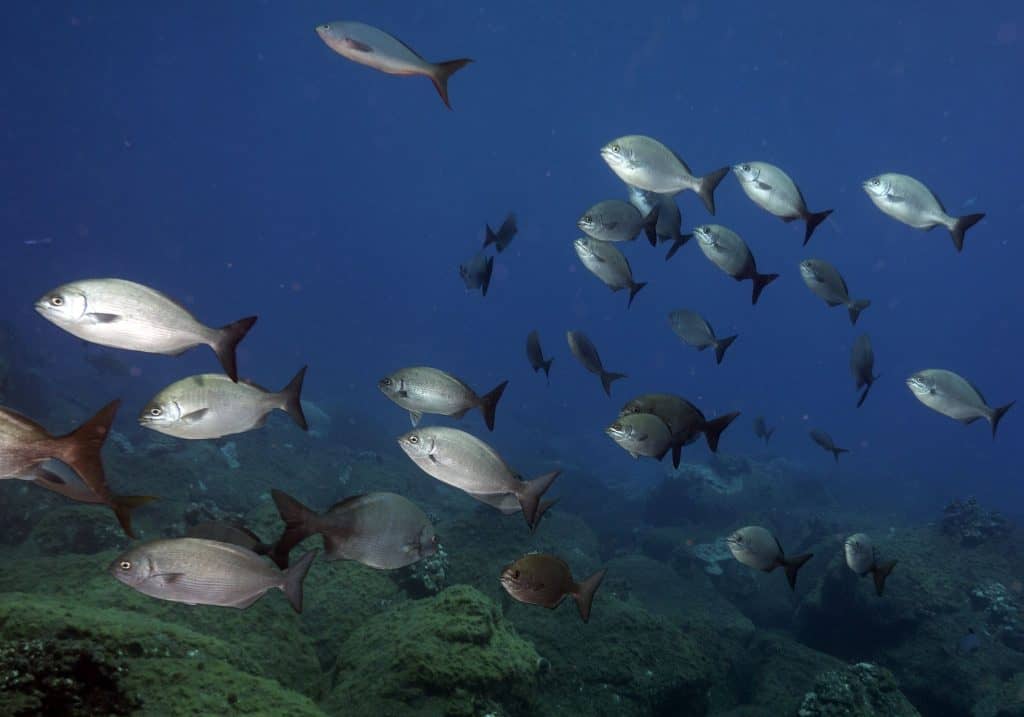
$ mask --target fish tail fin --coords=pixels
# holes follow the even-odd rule
[[[486,266],[481,283],[481,287],[482,295],[486,297],[489,286],[493,270],[494,258],[493,256],[486,259]]]
[[[860,396],[858,401],[856,405],[860,408],[866,399],[869,392],[874,382],[880,378],[880,374],[874,376],[867,382],[863,392]]]
[[[821,212],[808,212],[804,218],[806,224],[803,245],[807,244],[816,228],[833,212],[832,208]]]
[[[752,305],[756,305],[763,290],[766,286],[778,278],[779,274],[775,273],[767,274],[761,274],[755,273],[752,279],[753,284],[752,295]]]
[[[315,532],[311,523],[315,521],[317,514],[297,500],[283,491],[272,489],[270,493],[285,527],[281,536],[270,551],[270,556],[279,567],[286,569],[289,563],[289,555],[292,548]]]
[[[681,458],[682,444],[677,442],[672,448],[672,459],[673,467],[678,469],[680,462]]]
[[[660,209],[659,205],[655,204],[645,218],[644,216],[642,228],[648,240],[652,247],[656,246],[658,242],[658,238],[656,230]]]
[[[141,506],[159,499],[155,496],[123,495],[112,495],[110,505],[125,535],[133,539],[137,537],[133,530],[131,522],[131,511]]]
[[[834,447],[832,450],[836,463],[838,463],[840,454],[850,452],[849,449],[842,448],[838,447]]]
[[[109,433],[121,401],[118,399],[108,404],[87,421],[72,432],[56,440],[56,457],[71,467],[82,480],[84,484],[104,502],[110,503],[112,495],[106,483],[101,454],[102,447]]]
[[[738,337],[738,335],[734,335],[725,338],[719,339],[715,345],[715,350],[716,364],[721,364],[726,351]]]
[[[884,590],[885,582],[887,578],[891,573],[898,561],[896,560],[891,560],[880,564],[875,565],[872,572],[877,596],[882,597]]]
[[[483,245],[483,249],[490,245],[498,243],[498,238],[489,225],[490,224],[486,224],[485,239]]]
[[[730,167],[724,167],[702,177],[696,192],[703,202],[708,211],[711,215],[715,215],[715,205],[714,192],[716,188],[722,180],[730,171]]]
[[[803,565],[813,557],[813,553],[808,553],[784,559],[783,565],[787,579],[792,591],[795,591],[796,580],[798,572]]]
[[[304,554],[293,566],[284,570],[284,582],[281,588],[295,612],[301,613],[303,604],[303,582],[319,550],[313,549]]]
[[[553,362],[553,358],[551,358],[546,361],[541,361],[541,367],[544,371],[547,378],[549,382],[549,373],[551,366]]]
[[[673,240],[673,244],[666,254],[665,261],[667,261],[673,257],[677,251],[691,239],[694,238],[692,234],[681,234]]]
[[[979,213],[975,214],[971,214],[956,218],[954,225],[950,229],[952,240],[958,252],[962,251],[966,232],[969,229],[985,217],[985,213]]]
[[[429,76],[442,100],[449,109],[452,109],[449,101],[448,90],[448,81],[453,74],[472,62],[474,60],[467,58],[438,63],[435,67],[434,72]]]
[[[606,394],[610,397],[611,395],[611,386],[614,381],[627,377],[627,374],[621,373],[602,371],[600,375],[602,385]]]
[[[535,532],[546,512],[557,503],[559,502],[560,498],[541,500],[539,503],[537,511],[532,524],[530,526],[530,531],[532,535]]]
[[[236,351],[238,345],[257,321],[256,315],[242,319],[222,327],[217,333],[212,346],[226,374],[233,382],[238,382]]]
[[[776,429],[776,428],[772,427],[774,428],[766,429],[765,436],[765,442],[768,443],[773,435]]]
[[[594,596],[606,573],[606,569],[601,569],[596,572],[587,578],[582,582],[576,585],[572,594],[578,608],[581,617],[584,623],[588,623],[590,615],[592,603]]]
[[[507,379],[493,389],[488,393],[481,397],[479,407],[489,430],[494,431],[496,409],[499,401],[508,383]]]
[[[719,440],[722,432],[741,414],[737,410],[706,422],[702,430],[709,448],[713,452],[717,452]]]
[[[308,424],[303,411],[301,403],[301,393],[306,372],[308,367],[304,365],[291,380],[278,394],[282,402],[282,407],[299,427],[304,431],[308,430]]]
[[[554,481],[560,474],[561,470],[555,470],[528,481],[523,485],[522,493],[517,496],[528,526],[534,527],[538,518],[540,501],[546,491],[550,488]]]
[[[848,307],[847,306],[851,325],[855,325],[859,316],[862,311],[871,305],[871,301],[866,299],[853,301]]]
[[[636,294],[647,285],[647,282],[631,282],[629,289],[630,289],[629,298],[627,305],[628,309],[631,305],[633,300]]]
[[[994,409],[991,420],[993,440],[995,438],[997,427],[1002,418],[1014,405],[1016,401],[1011,401],[1011,402],[1001,407]]]

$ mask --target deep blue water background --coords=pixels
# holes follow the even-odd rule
[[[374,419],[395,437],[409,426],[405,414],[377,393],[375,380],[401,366],[427,364],[450,370],[481,391],[509,378],[495,433],[484,437],[528,473],[553,454],[599,480],[657,476],[665,467],[634,462],[601,433],[628,397],[647,391],[680,392],[711,413],[744,411],[722,441],[724,452],[762,453],[749,424],[760,412],[780,427],[771,447],[893,511],[933,515],[945,498],[971,493],[1019,513],[1024,505],[1019,444],[1024,433],[1024,406],[1009,413],[993,443],[987,425],[962,426],[919,405],[902,381],[925,366],[953,369],[976,382],[993,405],[1024,397],[1021,375],[1022,149],[1020,129],[1024,20],[1020,3],[858,3],[847,11],[812,3],[467,3],[446,1],[415,3],[192,3],[182,10],[146,3],[20,4],[7,8],[0,33],[7,60],[0,69],[0,252],[2,313],[46,360],[45,371],[96,405],[117,394],[130,401],[118,422],[128,427],[143,401],[173,379],[218,368],[205,347],[177,359],[120,353],[141,375],[98,383],[84,362],[81,343],[34,315],[31,301],[57,284],[81,277],[119,276],[152,285],[188,303],[202,321],[219,325],[255,312],[261,318],[239,353],[242,374],[276,387],[308,362],[307,398]],[[630,309],[580,266],[572,250],[577,215],[600,199],[625,197],[625,188],[602,162],[598,147],[631,132],[653,135],[675,149],[698,174],[748,159],[778,163],[800,184],[812,209],[836,209],[805,249],[802,224],[786,225],[751,204],[731,175],[719,186],[717,218],[747,239],[762,269],[783,275],[752,308],[749,287],[726,278],[689,244],[669,263],[642,241],[625,248],[638,280],[651,282]],[[387,77],[334,55],[314,34],[316,23],[355,18],[394,33],[430,60],[476,59],[449,83],[453,112],[444,108],[427,79]],[[953,213],[988,212],[958,255],[944,229],[921,233],[881,215],[860,188],[861,180],[884,171],[908,172],[932,186]],[[874,301],[854,330],[841,308],[829,310],[802,285],[796,264],[810,255],[836,263],[855,295]],[[496,262],[490,295],[466,292],[456,270],[510,209],[520,217],[520,234]],[[703,312],[719,332],[741,334],[722,365],[680,343],[667,327],[667,313],[683,306]],[[582,329],[596,342],[608,369],[629,373],[608,398],[567,352],[564,331]],[[871,333],[882,378],[860,411],[848,367],[849,348],[860,330]],[[526,365],[523,342],[534,327],[554,360],[550,387]],[[822,427],[853,452],[838,467],[806,437],[808,427]],[[685,230],[710,220],[694,193],[680,195]],[[486,434],[475,415],[462,427]]]

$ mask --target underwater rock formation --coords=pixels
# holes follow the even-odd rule
[[[941,524],[941,529],[943,533],[957,540],[965,547],[975,547],[988,542],[1004,538],[1012,532],[1012,523],[998,512],[983,510],[973,496],[964,501],[954,500],[944,509]]]
[[[127,546],[130,541],[123,533],[114,517],[102,506],[79,506],[71,505],[52,510],[46,514],[35,524],[30,534],[30,540],[42,555],[89,554]]]
[[[869,663],[859,663],[841,670],[832,670],[822,673],[817,677],[813,691],[806,694],[797,714],[801,717],[921,717],[919,713],[900,691],[897,681],[889,670]]]

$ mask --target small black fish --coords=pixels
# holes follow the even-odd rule
[[[486,225],[486,235],[483,247],[485,248],[490,245],[495,244],[498,254],[504,251],[518,232],[515,215],[510,212],[501,225],[496,233],[491,229],[490,224]]]
[[[530,332],[527,338],[526,350],[528,359],[535,373],[542,368],[549,381],[549,373],[553,358],[545,359],[543,355],[538,332],[534,330]]]
[[[481,251],[459,266],[459,273],[468,290],[480,289],[483,296],[487,295],[493,269],[494,257],[487,257]]]
[[[838,464],[840,454],[849,452],[848,449],[837,447],[832,438],[825,432],[816,429],[810,431],[809,435],[815,443],[827,451],[832,452]]]

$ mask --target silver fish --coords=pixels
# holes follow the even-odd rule
[[[629,135],[613,140],[601,148],[601,156],[617,176],[627,184],[661,194],[675,194],[688,189],[696,192],[711,215],[715,214],[714,190],[729,171],[727,166],[701,177],[694,176],[684,161],[664,145],[653,138],[641,135]]]
[[[834,211],[830,209],[820,212],[812,212],[808,209],[802,193],[795,183],[782,169],[764,162],[749,162],[733,166],[732,169],[746,195],[758,206],[788,223],[801,218],[805,223],[805,234],[803,245],[807,244],[817,226]]]
[[[448,94],[448,79],[457,71],[473,61],[465,58],[438,63],[428,62],[403,42],[380,29],[358,22],[337,21],[316,26],[316,33],[329,48],[350,60],[388,74],[403,76],[420,75],[429,77],[445,105],[451,110]]]
[[[647,285],[647,282],[636,282],[633,277],[630,265],[627,259],[612,243],[600,241],[589,237],[581,237],[574,240],[574,249],[583,266],[614,292],[624,289],[629,289],[629,298],[626,308],[630,307],[636,294]]]
[[[663,420],[654,414],[636,413],[620,417],[606,428],[605,433],[618,445],[629,453],[635,460],[642,455],[656,458],[660,462],[673,446],[673,438],[670,430]]]
[[[810,436],[815,443],[825,450],[831,452],[834,456],[836,462],[838,463],[840,454],[850,451],[847,449],[838,447],[833,440],[830,435],[820,430],[814,429],[808,432]]]
[[[555,609],[567,595],[573,598],[584,623],[589,621],[593,598],[606,573],[606,569],[601,569],[580,583],[575,581],[566,562],[555,556],[537,553],[530,553],[504,568],[500,576],[501,585],[511,597],[520,602]]]
[[[309,429],[301,405],[301,393],[306,367],[303,367],[280,392],[271,392],[246,381],[235,383],[222,374],[203,374],[182,379],[161,390],[146,406],[138,417],[139,425],[157,432],[183,439],[211,439],[246,432],[263,426],[272,410],[283,410],[303,430]]]
[[[858,408],[863,404],[873,384],[880,376],[874,374],[874,354],[870,339],[867,334],[861,334],[855,341],[851,351],[850,368],[856,383],[856,390],[864,389],[857,403]]]
[[[675,467],[679,466],[682,447],[696,441],[703,434],[709,448],[713,453],[717,452],[719,441],[722,433],[741,413],[732,412],[710,420],[693,404],[685,398],[671,394],[656,394],[652,393],[639,396],[627,402],[619,412],[619,418],[633,414],[653,414],[662,420],[669,429],[672,435],[673,463]]]
[[[718,340],[711,325],[705,318],[693,311],[685,309],[681,309],[671,312],[668,317],[673,330],[685,343],[696,348],[701,351],[709,347],[715,347],[716,364],[720,364],[728,347],[734,342],[738,335],[732,335]]]
[[[449,373],[430,367],[408,367],[395,372],[379,381],[378,388],[388,398],[409,412],[412,425],[417,426],[424,413],[435,414],[461,418],[471,409],[479,408],[489,430],[493,431],[497,405],[509,381],[504,381],[487,394],[479,396],[464,382]]]
[[[875,205],[883,212],[893,218],[914,228],[928,230],[941,225],[949,231],[956,250],[962,251],[966,231],[985,217],[985,213],[976,213],[958,217],[952,216],[947,212],[941,202],[929,188],[918,180],[907,175],[895,173],[886,173],[871,178],[863,182],[863,189]]]
[[[541,348],[538,331],[534,330],[528,334],[526,348],[527,356],[531,366],[535,373],[539,370],[543,369],[547,378],[549,379],[549,373],[553,358],[545,359]]]
[[[967,425],[980,418],[984,418],[990,422],[994,439],[999,422],[1008,410],[1014,405],[1015,401],[994,409],[989,406],[980,391],[970,382],[952,371],[940,369],[927,369],[915,373],[906,380],[908,387],[919,401],[933,410],[959,421]]]
[[[670,259],[682,246],[692,238],[691,234],[681,234],[682,216],[672,194],[659,194],[628,185],[630,203],[638,209],[642,215],[647,216],[657,208],[656,236],[661,243],[671,241],[672,245],[666,255],[666,260]]]
[[[759,416],[754,419],[753,427],[755,435],[759,438],[763,439],[765,443],[769,442],[776,429],[768,427],[763,416]]]
[[[489,257],[479,251],[470,259],[459,266],[459,272],[467,290],[480,289],[484,297],[487,293],[493,270],[494,257]]]
[[[143,594],[159,599],[193,605],[214,605],[246,609],[273,587],[283,591],[295,611],[302,613],[302,584],[317,551],[309,551],[290,569],[282,572],[254,552],[236,545],[198,538],[174,538],[150,541],[126,551],[111,563],[108,570],[115,579]]]
[[[586,370],[600,377],[605,392],[610,398],[611,382],[627,377],[627,374],[610,372],[604,369],[597,349],[587,336],[579,331],[568,331],[566,335],[571,352]]]
[[[272,490],[271,494],[286,528],[272,551],[273,558],[280,567],[287,568],[290,549],[311,535],[323,535],[325,557],[328,561],[347,559],[378,569],[395,569],[410,565],[436,553],[438,543],[432,523],[422,509],[404,497],[393,493],[377,492],[351,496],[336,504],[320,515],[283,491]]]
[[[870,300],[863,299],[857,300],[851,299],[845,280],[833,265],[821,259],[807,259],[800,262],[799,268],[801,276],[805,284],[813,293],[826,302],[829,307],[843,305],[847,307],[851,324],[855,324],[861,312],[871,304]]]
[[[704,255],[724,272],[733,277],[736,281],[751,280],[753,285],[752,296],[752,304],[756,304],[764,287],[778,278],[778,274],[758,274],[755,260],[747,245],[739,235],[724,226],[712,224],[699,226],[694,229],[694,235]]]
[[[894,560],[884,561],[878,561],[877,550],[873,545],[870,537],[862,533],[858,533],[847,538],[844,544],[844,552],[848,567],[859,576],[863,577],[870,573],[873,577],[877,596],[882,597],[886,579],[892,571],[898,561]]]
[[[660,209],[657,205],[645,216],[632,204],[619,200],[605,200],[589,208],[577,221],[578,228],[589,236],[599,241],[612,242],[632,241],[643,231],[653,247],[657,242],[656,227]]]
[[[510,213],[503,222],[496,233],[491,229],[490,225],[486,225],[486,231],[485,240],[483,246],[485,248],[490,245],[495,244],[498,254],[504,251],[518,232],[515,215]]]
[[[107,278],[76,281],[60,286],[46,294],[36,302],[35,309],[45,318],[74,336],[99,345],[156,354],[178,355],[195,346],[208,345],[214,350],[226,373],[233,381],[237,381],[236,348],[257,320],[255,316],[245,318],[218,329],[203,325],[183,306],[160,292],[146,286],[122,279]]]
[[[770,572],[779,566],[783,567],[790,587],[794,591],[798,571],[814,554],[810,553],[787,558],[777,538],[768,530],[759,526],[747,526],[732,533],[726,540],[728,547],[737,561],[756,570]]]
[[[453,428],[434,426],[415,429],[398,438],[399,447],[428,475],[474,496],[514,494],[518,500],[528,525],[534,528],[538,516],[540,500],[561,472],[557,470],[543,475],[531,481],[522,481],[493,448],[468,433]]]

